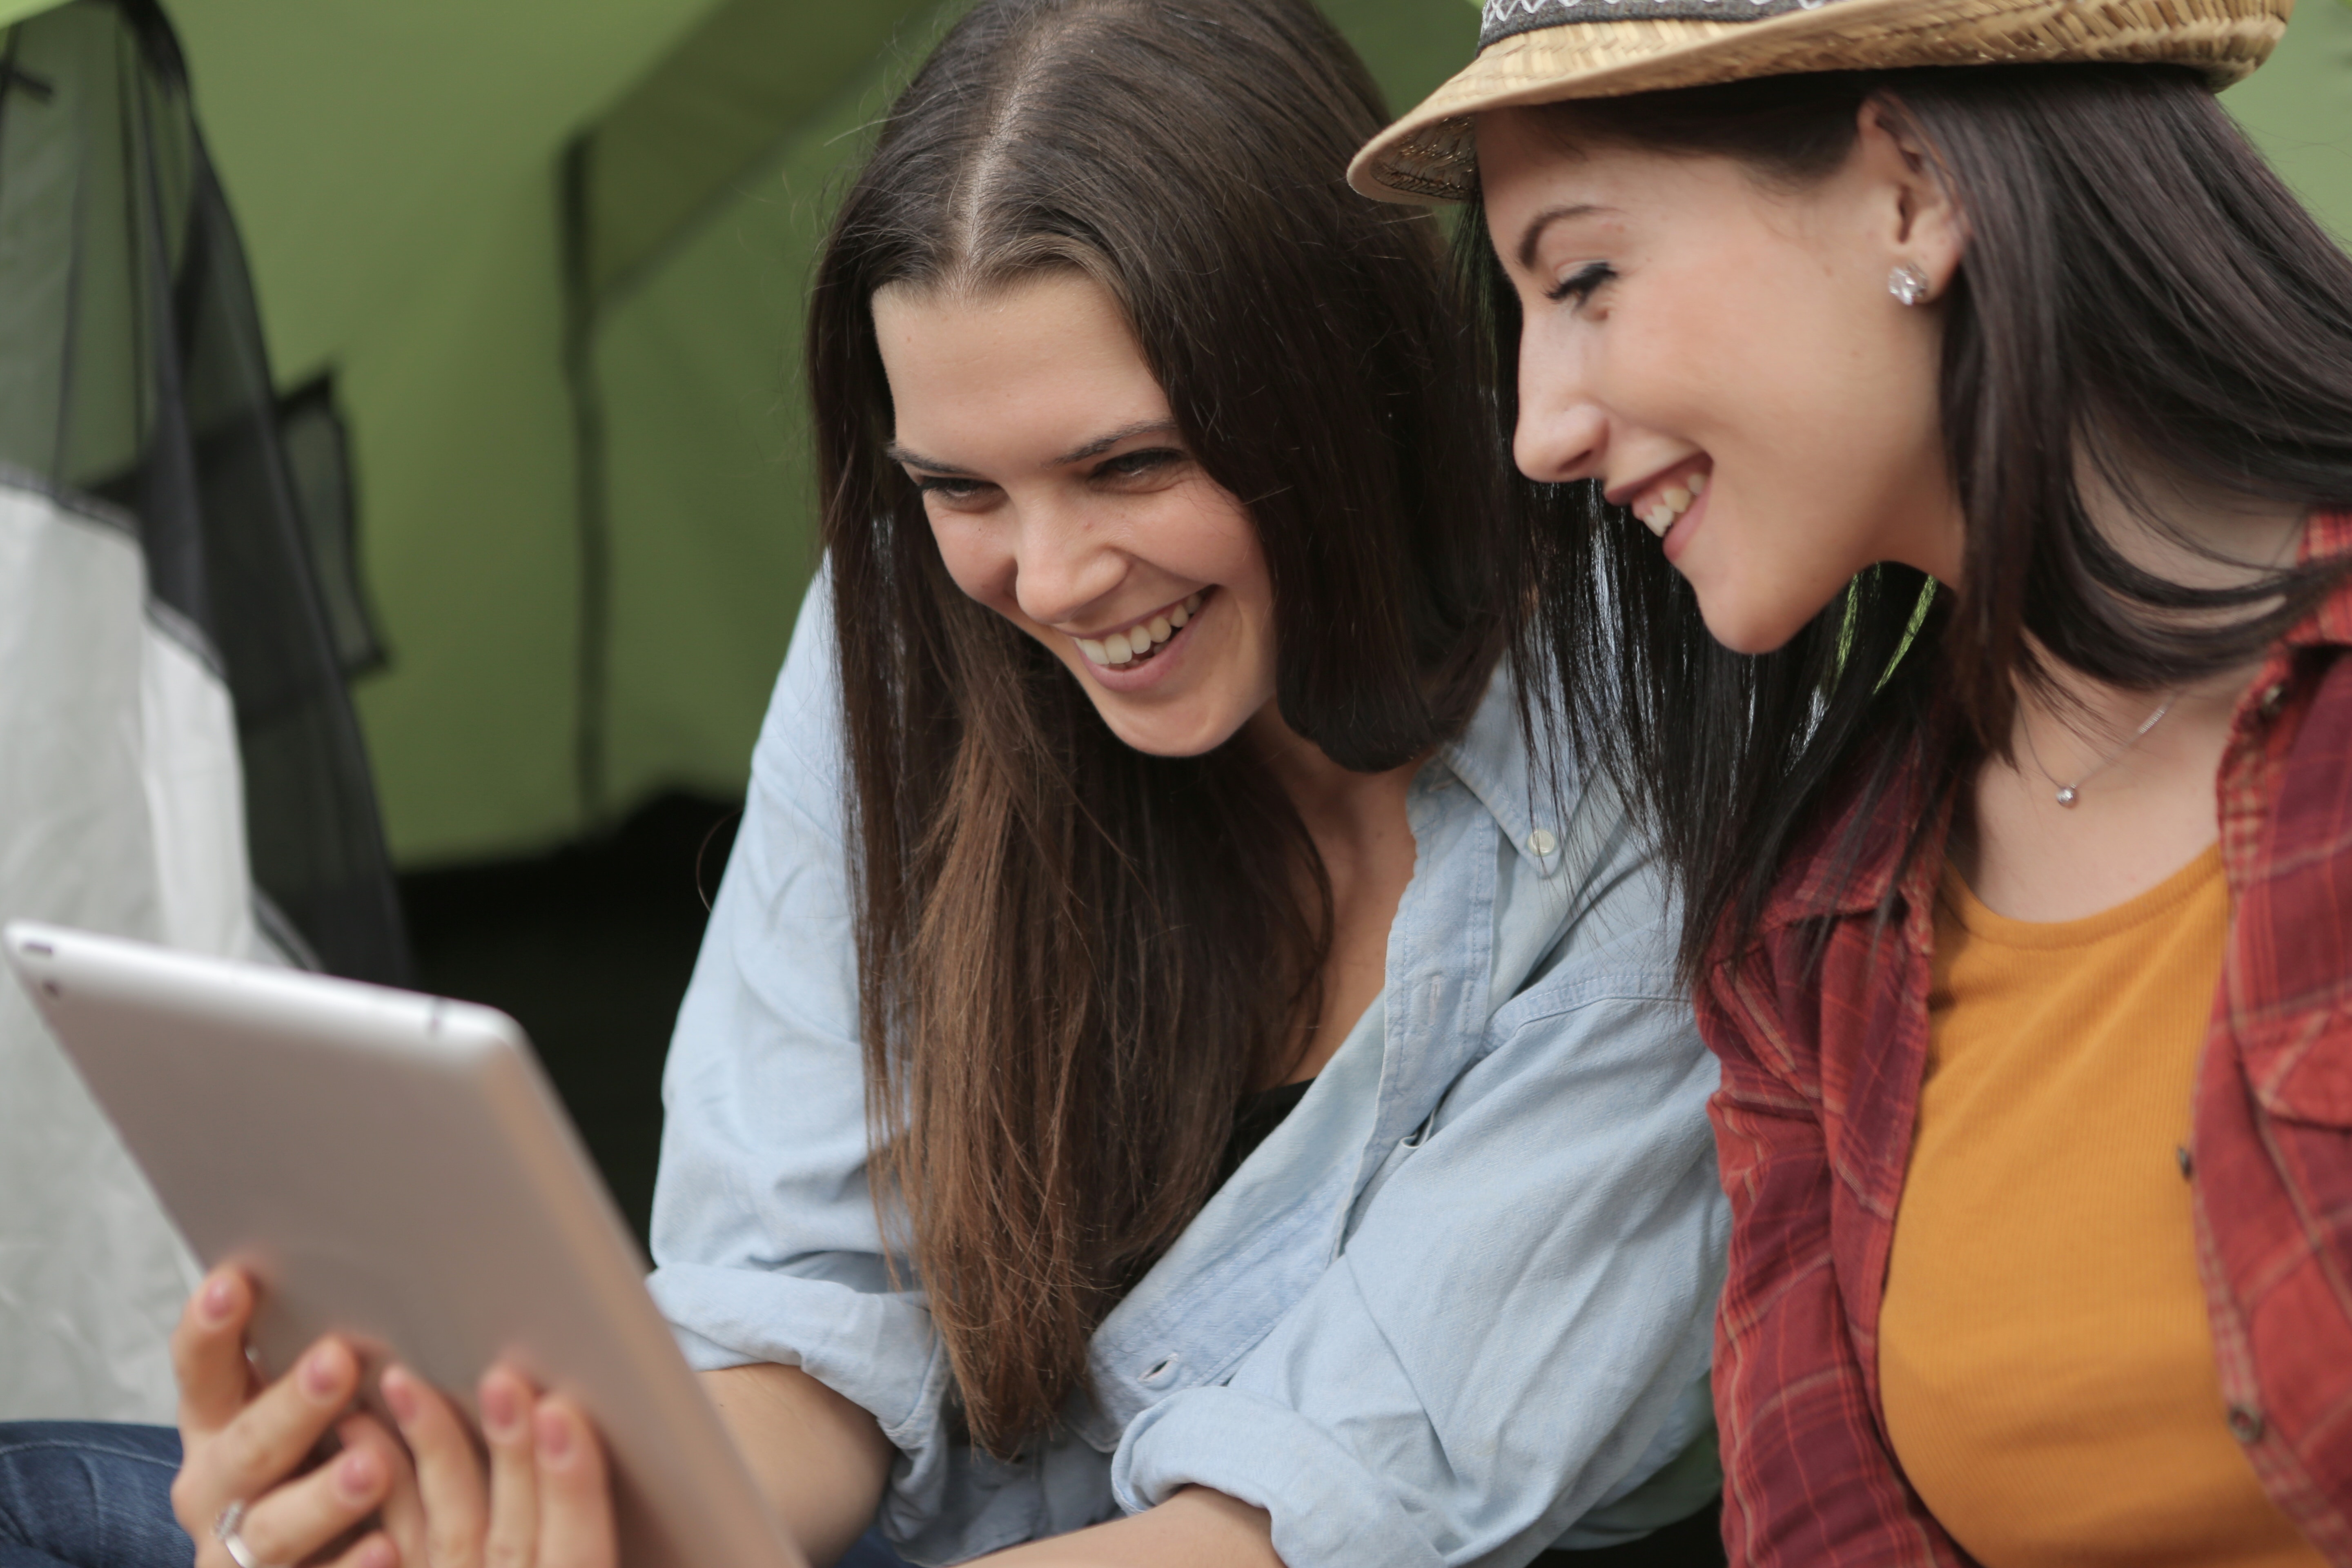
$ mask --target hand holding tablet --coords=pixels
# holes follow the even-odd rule
[[[782,1533],[643,1285],[645,1266],[511,1020],[483,1007],[18,921],[0,934],[5,957],[211,1275],[173,1337],[187,1457],[173,1501],[207,1568],[277,1568],[318,1558],[348,1568],[391,1568],[365,1559],[396,1546],[402,1568],[804,1568],[805,1557]],[[320,1440],[340,1439],[343,1453],[312,1468]],[[352,1521],[380,1516],[383,1528],[352,1536]]]
[[[401,1441],[373,1415],[351,1413],[359,1388],[360,1357],[335,1335],[320,1340],[274,1385],[260,1386],[246,1358],[246,1332],[255,1302],[250,1280],[232,1267],[215,1271],[191,1298],[173,1342],[185,1463],[173,1489],[174,1512],[198,1546],[197,1568],[252,1568],[317,1561],[339,1568],[614,1568],[618,1555],[601,1444],[582,1412],[557,1395],[542,1399],[510,1368],[493,1368],[477,1389],[488,1463],[480,1459],[461,1415],[415,1374],[395,1364],[378,1382]],[[339,1450],[323,1463],[310,1463],[331,1433]]]
[[[324,1342],[276,1384],[264,1389],[244,1359],[244,1334],[253,1303],[250,1284],[232,1269],[211,1276],[190,1300],[173,1340],[184,1462],[172,1493],[174,1514],[196,1544],[199,1568],[239,1568],[305,1562],[384,1505],[406,1461],[399,1445],[373,1418],[349,1414],[357,1388],[359,1362],[346,1347]],[[394,1552],[385,1533],[372,1533],[342,1552],[325,1555],[345,1568],[389,1568],[408,1554]],[[326,1463],[312,1466],[313,1453],[329,1444],[330,1431],[342,1451]],[[412,1486],[406,1506],[384,1510],[416,1517]]]

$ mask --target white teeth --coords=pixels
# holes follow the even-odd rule
[[[1682,483],[1668,486],[1648,505],[1635,511],[1637,518],[1656,535],[1663,537],[1705,490],[1706,475],[1695,472]]]
[[[1183,603],[1099,641],[1087,638],[1075,638],[1083,655],[1092,663],[1108,668],[1124,668],[1170,640],[1179,629],[1187,625],[1202,602],[1202,594],[1191,595]]]

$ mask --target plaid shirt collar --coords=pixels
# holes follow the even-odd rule
[[[1852,817],[1847,808],[1864,792],[1866,779],[1842,784],[1788,861],[1805,869],[1774,891],[1759,923],[1759,935],[1809,921],[1860,916],[1885,908],[1892,883],[1905,908],[1916,915],[1932,908],[1931,891],[1943,858],[1940,849],[1950,822],[1951,797],[1934,802],[1926,771],[1916,753],[1898,763],[1896,774],[1867,818]],[[2296,650],[2352,645],[2352,576],[2348,578],[2275,645],[2232,719],[2232,746],[2243,740],[2250,710],[2265,692],[2289,678]],[[2304,563],[2352,554],[2352,512],[2314,514],[2306,529],[2298,555]],[[1930,936],[1922,915],[1906,922],[1906,938],[1924,944]]]

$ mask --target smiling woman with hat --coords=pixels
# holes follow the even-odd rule
[[[2352,1544],[2352,267],[2212,100],[2280,40],[2289,0],[1488,0],[1478,60],[1357,155],[1349,178],[1368,195],[1482,206],[1499,407],[1527,486],[1528,568],[1586,755],[1612,758],[1689,895],[1683,957],[1725,1079],[1714,1110],[1735,1232],[1714,1366],[1727,1543],[1738,1563],[2348,1563]]]
[[[1369,195],[1481,205],[1501,412],[1525,478],[1530,585],[1548,611],[1581,754],[1612,760],[1688,894],[1683,955],[1725,1083],[1713,1106],[1735,1226],[1715,1365],[1731,1559],[1750,1563],[2352,1563],[2352,264],[2293,198],[2210,96],[2259,65],[2285,27],[2289,0],[1489,0],[1478,60],[1360,153],[1350,177]]]

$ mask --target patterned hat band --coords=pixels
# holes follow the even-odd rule
[[[1838,0],[1485,0],[1478,47],[1482,49],[1503,38],[1535,30],[1579,23],[1644,19],[1735,22],[1819,10]]]
[[[1572,100],[1674,90],[1767,76],[2069,62],[2177,66],[2196,69],[2217,89],[2248,75],[2271,53],[2284,31],[2294,0],[1483,0],[1479,51],[1454,78],[1359,151],[1348,175],[1357,191],[1382,200],[1457,202],[1478,193],[1475,122],[1489,110]]]

